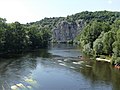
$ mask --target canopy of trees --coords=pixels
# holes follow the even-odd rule
[[[103,55],[108,56],[112,58],[112,63],[115,64],[119,62],[120,64],[120,18],[116,18],[116,19],[111,25],[109,21],[103,21],[105,20],[101,21],[92,21],[88,24],[87,24],[82,32],[78,35],[77,39],[80,43],[81,46],[83,46],[83,50],[88,54],[98,56]],[[85,47],[90,47],[88,48]]]
[[[8,53],[13,52],[17,53],[18,52],[22,52],[24,51],[33,49],[38,48],[46,47],[48,44],[50,37],[50,33],[48,29],[44,28],[41,28],[43,29],[33,26],[29,26],[29,27],[25,25],[23,25],[18,22],[7,24],[5,19],[0,18],[0,51],[1,55],[3,53]]]

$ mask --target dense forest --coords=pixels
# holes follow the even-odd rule
[[[86,14],[86,16],[90,19],[85,19],[89,22],[88,23],[84,28],[82,32],[78,35],[76,39],[80,42],[80,46],[82,46],[84,52],[90,55],[94,55],[96,57],[100,57],[104,58],[111,59],[111,63],[114,64],[116,64],[120,62],[120,13],[118,12],[109,12],[105,11],[103,12],[95,12],[91,14],[91,13]],[[94,15],[96,16],[93,16]]]
[[[8,53],[12,53],[10,52],[17,53],[25,51],[29,51],[29,50],[38,48],[47,47],[50,36],[50,32],[46,29],[40,29],[36,27],[32,26],[26,27],[28,26],[19,23],[19,22],[12,23],[8,24],[10,23],[6,23],[6,19],[0,18],[0,52],[1,54]]]
[[[80,20],[84,21],[84,26],[83,30],[77,35],[77,37],[73,40],[79,42],[79,45],[82,47],[86,54],[93,55],[96,57],[100,57],[112,59],[111,62],[113,64],[120,62],[120,12],[101,11],[91,12],[85,11],[80,13],[79,13],[65,17],[61,17],[45,18],[39,21],[29,23],[25,24],[20,24],[19,22],[11,23],[6,23],[6,19],[0,18],[0,53],[18,52],[23,52],[21,51],[28,50],[38,48],[42,48],[47,46],[52,37],[52,31],[56,26],[57,28],[58,23],[62,21],[73,22],[79,21]]]
[[[85,53],[97,56],[104,55],[109,56],[107,57],[111,57],[112,55],[113,60],[116,60],[115,62],[113,61],[112,63],[115,63],[120,62],[119,58],[120,54],[120,44],[119,46],[120,42],[120,20],[118,19],[116,20],[115,20],[113,24],[108,23],[110,22],[105,22],[93,21],[86,26],[85,26],[84,30],[79,34],[81,35],[78,35],[77,40],[79,40],[81,46],[83,46],[83,51],[88,51]],[[116,59],[115,58],[116,56]]]

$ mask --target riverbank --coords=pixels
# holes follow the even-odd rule
[[[110,62],[111,60],[99,58],[96,58],[97,61],[102,61],[111,63]]]
[[[109,62],[110,63],[112,61],[108,59],[96,58],[96,61],[100,61]],[[118,63],[119,64],[115,64],[114,66],[116,69],[120,69],[120,64]]]

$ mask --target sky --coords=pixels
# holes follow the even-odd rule
[[[0,0],[0,17],[2,18],[6,18],[8,23],[14,22],[17,21],[21,23],[26,23],[38,21],[46,17],[67,17],[65,16],[70,15],[84,11],[100,11],[104,10],[111,11],[120,11],[120,0]]]

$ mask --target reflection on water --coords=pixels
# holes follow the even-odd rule
[[[31,73],[31,71],[35,69],[37,64],[36,60],[33,58],[29,58],[29,56],[24,56],[26,57],[22,57],[17,59],[6,59],[8,60],[4,59],[1,59],[0,62],[0,85],[3,85],[5,88],[5,90],[9,90],[10,86],[15,83],[23,82],[24,77]],[[1,88],[0,90],[2,90]]]
[[[84,60],[81,60],[78,56],[82,55],[75,45],[65,44],[55,44],[46,49],[44,49],[28,53],[17,55],[15,55],[20,57],[12,57],[12,55],[11,54],[9,58],[1,58],[0,61],[0,90],[11,90],[11,88],[17,88],[17,90],[120,90],[120,85],[119,87],[120,81],[120,71],[113,68],[109,63],[99,62],[89,60],[89,58],[85,57],[84,56]]]
[[[120,90],[120,84],[119,86],[120,82],[120,71],[114,68],[113,67],[113,66],[108,63],[100,62],[95,62],[97,61],[93,62],[92,62],[88,64],[93,66],[91,68],[83,67],[83,69],[81,69],[80,73],[82,73],[87,80],[88,78],[93,86],[96,84],[100,84],[101,86],[104,85],[108,86],[109,87],[109,86],[113,88],[109,88],[111,90],[111,89],[114,90]]]

